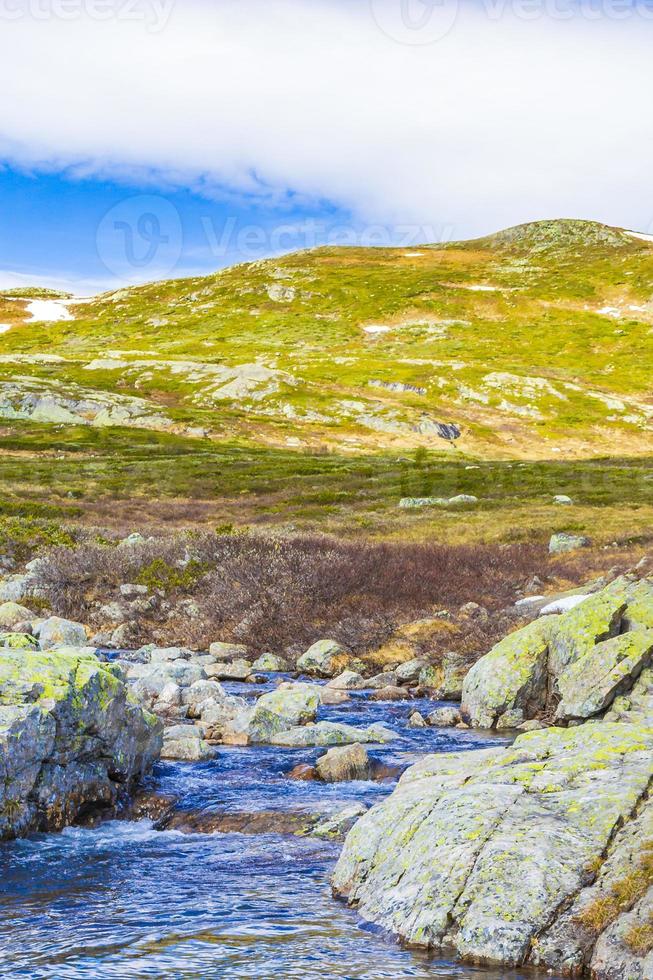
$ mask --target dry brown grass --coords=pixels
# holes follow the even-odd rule
[[[639,862],[626,874],[615,882],[608,891],[586,906],[577,917],[577,921],[595,935],[599,935],[623,913],[630,911],[637,902],[641,900],[653,883],[653,842],[645,844]]]

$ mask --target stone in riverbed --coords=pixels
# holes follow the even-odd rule
[[[219,661],[227,662],[235,660],[246,660],[248,653],[248,648],[243,645],[219,642],[213,642],[209,648],[209,654]]]
[[[355,824],[367,811],[367,807],[361,803],[353,803],[341,811],[334,815],[321,820],[311,831],[311,835],[326,839],[339,840],[344,839],[345,835],[350,831]]]
[[[252,665],[253,672],[274,673],[282,673],[290,671],[290,664],[283,658],[271,653],[267,653],[260,656]]]
[[[321,690],[315,685],[296,683],[283,683],[274,691],[263,695],[256,703],[248,727],[249,737],[252,742],[268,742],[279,733],[314,720],[321,701]]]
[[[202,737],[201,731],[193,726],[179,725],[164,729],[163,738],[163,746],[161,752],[161,758],[165,759],[192,762],[209,760],[214,757],[215,751]]]
[[[428,725],[434,727],[456,727],[461,721],[461,715],[458,709],[451,707],[442,707],[435,710],[428,715],[427,720]]]
[[[346,669],[351,658],[349,653],[336,641],[327,639],[316,642],[297,660],[297,669],[301,672],[320,677],[331,678]]]
[[[316,746],[327,746],[351,744],[358,742],[365,743],[385,743],[398,737],[395,733],[381,725],[373,725],[365,729],[339,723],[323,721],[315,724],[289,729],[269,738],[270,744],[293,748],[298,748]]]
[[[319,758],[316,765],[316,769],[319,777],[323,782],[330,783],[359,780],[367,780],[371,778],[371,761],[365,748],[359,742],[348,746],[332,748]]]
[[[427,665],[423,659],[415,658],[397,666],[395,671],[399,684],[417,684],[421,673]]]
[[[252,664],[244,660],[236,660],[232,662],[220,662],[204,667],[206,676],[217,681],[246,681],[252,673]]]
[[[287,778],[292,780],[301,781],[315,781],[319,779],[318,773],[315,767],[305,763],[301,763],[296,766],[288,773]]]
[[[427,727],[427,722],[424,718],[420,712],[416,711],[410,716],[408,724],[410,728],[423,728]]]
[[[406,688],[391,686],[374,690],[370,696],[370,700],[377,701],[402,701],[411,699],[411,693]]]
[[[333,690],[344,691],[364,689],[366,686],[366,682],[360,673],[350,670],[346,670],[339,675],[328,682],[325,687]]]

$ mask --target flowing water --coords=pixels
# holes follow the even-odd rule
[[[448,978],[452,980],[525,980],[532,972],[478,969],[402,948],[390,937],[362,922],[353,911],[331,897],[328,879],[342,845],[289,835],[195,834],[155,830],[150,822],[106,822],[96,829],[70,828],[60,834],[42,835],[0,845],[0,976],[55,980],[216,980],[224,978],[299,980],[360,980]],[[324,749],[287,750],[272,747],[221,748],[215,761],[195,764],[158,764],[151,781],[153,788],[179,796],[179,809],[210,811],[336,811],[354,800],[372,804],[392,791],[393,782],[361,782],[329,785],[289,780],[287,774],[298,762],[314,762]],[[402,735],[400,741],[370,750],[377,760],[404,767],[427,752],[471,749],[488,744],[488,738],[472,732],[408,728],[407,719],[412,710],[431,711],[431,702],[377,703],[360,694],[344,705],[321,709],[321,718],[364,725],[381,721]],[[251,686],[224,685],[235,694],[251,693]]]

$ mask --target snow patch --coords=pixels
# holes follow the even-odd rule
[[[5,333],[7,332],[11,329],[11,325],[7,324],[0,324],[0,335]]]
[[[631,231],[627,231],[626,234],[633,238],[649,242],[653,242],[653,235]]]
[[[68,321],[74,319],[72,315],[62,301],[51,300],[34,300],[28,304],[26,309],[31,315],[29,322],[47,322]]]
[[[540,616],[557,614],[561,614],[575,608],[589,598],[589,595],[575,595],[559,599],[544,607],[540,612]]]

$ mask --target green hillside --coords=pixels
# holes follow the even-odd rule
[[[208,277],[157,283],[68,304],[73,319],[42,323],[30,318],[29,302],[46,291],[0,295],[0,408],[5,472],[32,490],[48,478],[58,493],[62,453],[95,468],[108,459],[108,472],[97,479],[98,492],[134,458],[186,458],[165,481],[167,494],[187,494],[189,461],[217,454],[250,453],[252,474],[301,472],[302,453],[314,458],[326,453],[348,472],[379,470],[391,496],[408,489],[404,469],[416,452],[451,461],[558,461],[647,457],[653,447],[653,239],[589,222],[562,220],[520,226],[480,240],[408,249],[322,248],[231,268]],[[133,466],[118,482],[135,493],[144,492]],[[333,493],[345,492],[336,478]]]

